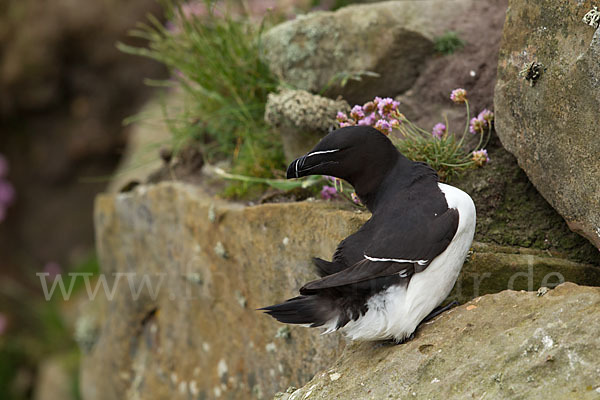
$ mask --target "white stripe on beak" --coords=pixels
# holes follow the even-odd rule
[[[319,154],[331,153],[339,151],[341,149],[334,149],[332,150],[316,151],[317,152],[310,153],[305,156],[308,157]]]

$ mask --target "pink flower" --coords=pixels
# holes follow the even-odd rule
[[[9,166],[8,162],[5,157],[1,154],[0,155],[0,178],[5,177],[7,174],[9,170]]]
[[[363,111],[368,114],[369,113],[375,112],[377,108],[376,104],[373,101],[369,101],[363,105]]]
[[[437,123],[433,128],[432,130],[432,134],[434,137],[439,139],[440,138],[446,133],[446,128],[445,124],[441,123]]]
[[[11,204],[14,200],[15,196],[15,192],[14,188],[10,182],[0,179],[0,205],[2,205],[6,206]]]
[[[340,123],[347,122],[348,120],[348,118],[346,114],[340,111],[339,110],[336,116],[336,120]]]
[[[394,129],[399,128],[401,123],[399,120],[394,118],[390,120],[391,127]]]
[[[466,95],[467,97],[467,93],[465,89],[461,88],[458,88],[453,90],[450,96],[450,98],[453,102],[458,103],[463,103],[467,100]]]
[[[362,119],[358,122],[358,125],[365,126],[373,126],[375,123],[377,118],[375,113],[371,113],[371,114]]]
[[[359,121],[365,117],[365,115],[363,111],[361,106],[357,105],[355,105],[352,109],[350,113],[350,117],[356,121],[358,122]]]
[[[336,197],[337,195],[337,191],[335,187],[324,185],[320,193],[322,198],[326,200],[330,200]]]
[[[376,122],[374,127],[386,135],[388,135],[392,130],[392,126],[387,120],[381,119]]]
[[[392,112],[397,111],[398,105],[399,107],[399,102],[394,100],[391,98],[383,98],[385,99],[380,99],[377,103],[378,110],[380,115],[383,117],[385,117],[392,113]]]
[[[494,117],[494,113],[491,111],[487,109],[483,109],[479,114],[477,118],[481,120],[483,120],[487,122],[487,123],[491,123],[493,121]]]
[[[52,278],[52,279],[61,274],[62,270],[60,266],[57,262],[49,262],[45,264],[43,272],[48,273],[50,278]]]
[[[477,151],[473,151],[472,156],[472,160],[475,164],[475,165],[480,167],[489,162],[490,160],[486,149],[482,149]]]
[[[351,126],[352,126],[356,125],[352,122],[343,122],[341,123],[340,124],[340,128]]]
[[[479,119],[479,117],[475,117],[470,120],[470,122],[469,131],[473,134],[479,133],[483,133],[485,129],[487,126],[487,122],[483,119]]]
[[[181,6],[181,10],[185,19],[191,19],[192,17],[207,16],[208,12],[205,6],[202,2],[196,1],[185,3]]]

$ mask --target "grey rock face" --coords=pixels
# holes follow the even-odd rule
[[[592,1],[545,0],[534,3],[518,0],[510,0],[499,57],[498,78],[495,94],[496,129],[505,148],[514,154],[532,182],[549,203],[564,217],[571,229],[583,235],[600,249],[600,143],[598,139],[600,115],[600,32],[582,22],[582,18],[592,7]],[[526,67],[533,62],[541,63],[545,69],[533,86],[524,77]]]
[[[107,298],[100,288],[96,303],[86,308],[75,329],[84,351],[81,373],[81,386],[84,400],[122,399],[217,398],[243,399],[271,397],[276,391],[291,386],[303,386],[318,371],[328,367],[341,353],[346,341],[338,334],[320,335],[319,331],[296,326],[287,327],[255,310],[294,296],[303,284],[316,278],[310,258],[315,256],[329,259],[339,241],[355,231],[370,217],[368,213],[339,210],[339,204],[324,202],[298,202],[247,207],[218,200],[206,195],[200,187],[180,183],[166,182],[157,185],[136,187],[132,192],[100,195],[96,200],[95,221],[98,253],[101,269],[114,293]],[[600,271],[596,268],[571,262],[536,251],[475,244],[473,253],[465,266],[452,297],[466,302],[475,296],[501,291],[507,288],[536,290],[540,285],[554,286],[560,279],[554,272],[559,272],[565,280],[600,285]],[[515,303],[494,309],[496,313],[511,311]]]
[[[312,94],[303,90],[282,89],[279,93],[273,93],[269,94],[265,112],[265,121],[269,124],[278,128],[282,136],[286,158],[291,161],[310,150],[328,131],[336,122],[335,116],[338,111],[347,112],[351,109],[345,100],[332,100],[328,98]]]
[[[445,313],[419,328],[414,339],[402,345],[385,345],[374,343],[353,344],[347,347],[340,359],[329,368],[318,374],[301,389],[276,396],[279,400],[320,399],[472,399],[594,399],[600,397],[600,384],[598,380],[598,360],[600,356],[600,339],[597,333],[600,328],[600,288],[583,287],[568,283],[545,293],[507,291],[477,298],[466,304]]]
[[[433,38],[450,29],[450,22],[456,16],[468,11],[474,0],[447,1],[443,0],[386,2],[345,7],[335,12],[315,12],[281,24],[268,31],[264,37],[264,58],[272,70],[286,82],[296,88],[318,93],[325,89],[325,95],[334,98],[340,94],[351,104],[361,104],[377,96],[395,96],[411,87],[418,76],[425,60],[433,54]],[[361,78],[359,80],[350,79],[344,87],[340,85],[342,78],[352,76]],[[367,71],[379,74],[379,78],[363,75]]]

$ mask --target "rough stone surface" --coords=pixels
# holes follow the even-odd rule
[[[467,13],[474,0],[445,1],[441,0],[386,2],[345,7],[335,12],[317,12],[308,14],[274,27],[264,35],[264,58],[274,73],[296,88],[318,93],[325,89],[326,96],[335,98],[339,93],[351,104],[361,104],[377,96],[394,96],[410,88],[418,76],[425,60],[433,54],[433,39],[450,29],[449,21],[454,20],[454,16]],[[379,78],[364,76],[359,80],[348,80],[347,86],[341,87],[341,77],[359,74],[365,70],[379,74]]]
[[[279,331],[282,325],[256,311],[260,307],[284,300],[294,294],[303,283],[315,277],[310,261],[311,256],[330,257],[338,241],[359,227],[363,221],[361,214],[341,212],[335,205],[305,203],[248,207],[220,202],[207,196],[197,187],[174,183],[164,183],[155,186],[139,187],[128,193],[101,196],[97,199],[95,216],[98,252],[104,274],[133,273],[130,278],[123,276],[109,305],[102,331],[82,364],[82,386],[84,400],[130,398],[156,399],[177,397],[179,392],[202,398],[269,398],[283,385],[302,385],[340,353],[344,341],[338,336],[321,337],[320,332],[292,326],[288,334]],[[164,274],[163,284],[154,297],[149,289],[141,291],[139,299],[134,302],[128,283],[128,278],[138,286],[145,273],[156,287]]]
[[[265,112],[265,122],[277,128],[281,132],[286,158],[290,161],[309,151],[329,130],[336,122],[336,115],[338,111],[349,112],[350,108],[349,104],[343,100],[335,100],[312,94],[303,90],[282,89],[279,93],[273,93],[269,94]]]
[[[313,256],[329,258],[340,240],[354,231],[369,218],[369,213],[341,210],[338,204],[326,202],[308,202],[273,204],[250,207],[220,201],[208,196],[197,186],[170,182],[151,186],[138,186],[132,192],[102,195],[97,199],[95,217],[98,253],[103,273],[111,284],[120,279],[113,296],[98,296],[100,303],[86,307],[75,328],[77,339],[84,351],[81,378],[83,399],[127,398],[162,399],[182,394],[210,398],[268,398],[281,388],[304,385],[319,370],[329,366],[346,342],[339,334],[321,336],[318,331],[282,325],[254,310],[294,296],[301,284],[316,278],[309,260]],[[600,272],[597,268],[574,263],[547,252],[493,246],[476,243],[452,296],[463,302],[474,296],[501,291],[509,287],[535,290],[541,285],[553,286],[562,280],[552,272],[560,272],[565,279],[600,286]],[[139,289],[145,278],[155,290]],[[132,295],[130,281],[136,290]]]
[[[166,100],[154,101],[146,104],[141,112],[145,117],[144,121],[140,121],[134,125],[131,131],[122,157],[107,190],[109,192],[117,192],[121,190],[132,181],[144,182],[164,164],[159,155],[161,148],[169,148],[172,142],[172,136],[164,120],[164,109],[167,105],[170,110],[181,106],[183,102],[183,95],[176,92],[170,92]]]
[[[77,369],[77,358],[70,354],[65,355],[55,355],[40,362],[38,368],[35,388],[33,396],[33,400],[74,400],[77,398],[74,390],[74,381]]]
[[[475,242],[472,248],[472,252],[463,266],[461,273],[453,290],[448,300],[456,300],[462,303],[484,294],[495,293],[508,289],[534,291],[541,287],[553,287],[567,281],[587,285],[600,286],[600,267],[582,264],[562,258],[558,255],[545,251],[524,248],[495,245]]]
[[[600,170],[599,166],[600,142],[598,138],[598,118],[600,107],[600,31],[582,23],[582,18],[592,7],[593,1],[544,0],[534,4],[526,1],[510,0],[499,57],[498,80],[495,93],[496,129],[504,147],[515,155],[519,163],[538,190],[565,219],[573,230],[583,235],[600,248]],[[530,62],[541,62],[547,69],[533,87],[518,74]]]
[[[319,399],[468,399],[597,399],[600,394],[599,370],[600,340],[598,333],[600,322],[600,288],[582,287],[568,282],[540,296],[533,292],[506,291],[481,297],[442,315],[418,330],[415,339],[397,346],[374,343],[353,344],[347,347],[340,359],[329,368],[320,373],[300,390],[276,396],[280,400]]]

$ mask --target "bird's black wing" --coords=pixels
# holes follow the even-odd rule
[[[417,218],[408,218],[404,220],[402,226],[396,226],[392,224],[381,224],[382,228],[373,236],[371,241],[364,249],[364,258],[350,267],[306,284],[300,290],[301,294],[313,294],[325,289],[359,286],[369,286],[373,292],[383,288],[373,286],[389,285],[390,281],[382,278],[395,276],[395,281],[409,280],[411,276],[425,269],[433,259],[443,252],[452,240],[457,231],[459,218],[457,209],[448,209],[443,214],[429,218],[421,216]]]

